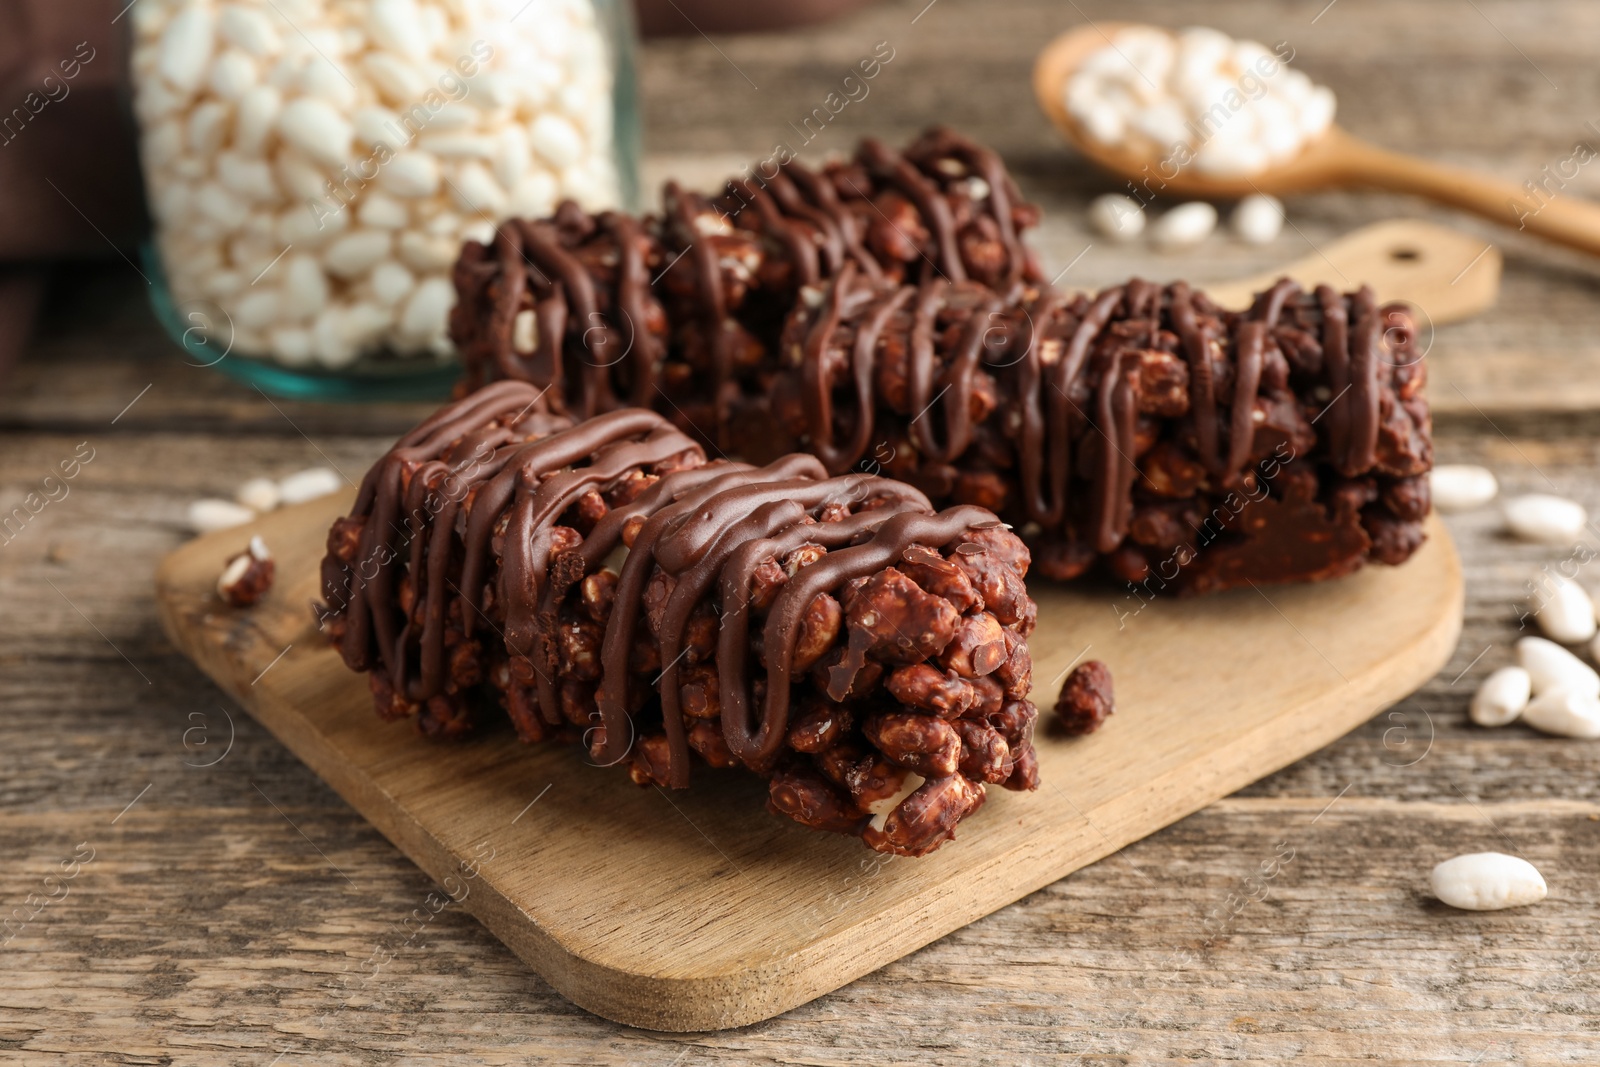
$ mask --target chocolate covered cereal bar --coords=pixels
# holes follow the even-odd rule
[[[1029,550],[991,512],[968,505],[938,511],[912,486],[864,474],[831,477],[816,457],[794,453],[761,467],[706,457],[691,438],[649,409],[619,408],[571,426],[545,410],[540,388],[505,380],[458,400],[401,440],[366,476],[351,514],[334,522],[323,567],[323,626],[352,670],[367,672],[377,711],[385,718],[414,718],[425,734],[459,736],[489,707],[502,709],[524,741],[577,741],[600,764],[625,763],[634,782],[682,789],[695,768],[744,768],[769,780],[769,809],[809,826],[860,837],[877,851],[918,856],[937,848],[984,799],[988,785],[1030,790],[1038,785],[1027,642],[1037,611],[1024,586]]]

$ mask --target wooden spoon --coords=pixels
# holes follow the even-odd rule
[[[1040,106],[1077,150],[1104,168],[1131,180],[1140,189],[1139,198],[1162,194],[1201,199],[1237,199],[1254,193],[1289,194],[1336,187],[1363,185],[1425,197],[1593,254],[1600,254],[1600,205],[1571,196],[1534,197],[1517,185],[1372,146],[1334,125],[1295,158],[1246,178],[1213,178],[1128,147],[1107,145],[1095,140],[1065,108],[1065,86],[1080,63],[1091,53],[1106,46],[1117,31],[1132,24],[1108,22],[1081,26],[1053,40],[1039,56],[1034,69],[1034,88]]]

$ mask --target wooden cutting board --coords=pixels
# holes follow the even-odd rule
[[[1048,708],[1068,667],[1083,657],[1104,659],[1116,674],[1118,711],[1100,732],[1085,738],[1063,739],[1042,726],[1037,740],[1044,786],[1028,795],[991,788],[988,801],[939,852],[921,859],[882,858],[852,839],[812,831],[764,811],[765,784],[747,773],[701,771],[687,792],[635,788],[620,769],[588,767],[576,746],[524,747],[502,726],[464,743],[429,743],[406,724],[376,719],[365,686],[318,637],[309,613],[326,529],[350,502],[342,495],[274,513],[252,525],[197,539],[167,557],[156,576],[161,616],[172,640],[405,853],[565,996],[599,1015],[637,1027],[678,1031],[720,1029],[756,1022],[829,992],[1317,750],[1417,688],[1445,664],[1462,626],[1463,583],[1455,548],[1436,519],[1425,547],[1402,568],[1373,567],[1334,583],[1140,604],[1109,587],[1032,588],[1041,608],[1033,646],[1038,702]],[[213,592],[221,566],[259,532],[278,559],[278,584],[256,609],[231,610]]]

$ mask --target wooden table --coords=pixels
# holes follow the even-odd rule
[[[61,288],[41,335],[0,400],[0,503],[8,511],[84,441],[95,454],[69,488],[0,549],[0,740],[8,767],[0,792],[0,906],[21,906],[66,859],[92,854],[56,901],[0,952],[0,1061],[105,1063],[748,1063],[1125,1063],[1160,1059],[1564,1063],[1600,1058],[1594,923],[1600,888],[1600,746],[1465,724],[1465,704],[1477,680],[1509,659],[1524,582],[1567,553],[1509,541],[1491,511],[1449,519],[1470,573],[1465,637],[1447,670],[1414,697],[1313,757],[830,996],[745,1031],[665,1037],[613,1026],[567,1004],[472,920],[448,907],[413,938],[399,923],[432,889],[413,866],[166,644],[150,603],[152,567],[177,542],[189,500],[228,493],[244,478],[326,463],[356,474],[419,409],[339,408],[278,402],[180,362],[145,312],[143,283],[117,261]],[[1105,246],[1082,229],[1083,201],[1112,184],[1079,168],[1032,106],[1027,63],[1046,36],[1084,17],[1130,16],[1110,0],[906,0],[809,32],[711,43],[696,34],[646,46],[640,61],[652,170],[711,175],[768,152],[881,40],[896,52],[865,100],[847,107],[811,148],[842,151],[864,132],[902,139],[935,118],[980,135],[1003,150],[1048,216],[1038,243],[1057,271],[1092,243],[1070,277],[1088,285],[1126,276],[1215,278],[1265,268],[1363,222],[1409,213],[1449,219],[1402,199],[1339,193],[1291,202],[1292,229],[1266,250],[1220,241],[1170,259]],[[1229,32],[1294,43],[1302,68],[1339,90],[1342,122],[1378,142],[1525,180],[1595,137],[1599,8],[1583,2],[1337,0],[1333,5],[1220,0],[1203,17]],[[1465,220],[1507,253],[1503,302],[1490,316],[1440,330],[1431,356],[1440,461],[1487,463],[1509,491],[1559,491],[1600,510],[1600,307],[1593,263]],[[1526,854],[1550,880],[1551,899],[1529,910],[1484,914],[1454,913],[1431,899],[1426,872],[1449,854],[1490,849]],[[1261,861],[1294,850],[1262,899],[1234,906]],[[1133,15],[1180,26],[1201,16],[1195,5],[1147,2]],[[1562,195],[1600,192],[1600,169],[1584,169]]]

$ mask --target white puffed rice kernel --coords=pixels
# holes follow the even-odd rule
[[[1452,907],[1467,910],[1494,910],[1531,904],[1545,899],[1548,891],[1544,879],[1534,866],[1521,858],[1499,853],[1488,852],[1462,855],[1442,862],[1434,867],[1431,876],[1432,887],[1440,901]]]

